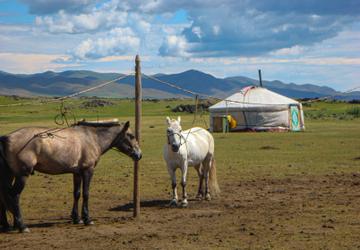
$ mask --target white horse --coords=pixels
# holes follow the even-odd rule
[[[206,201],[211,199],[210,190],[214,193],[219,193],[220,191],[217,181],[216,174],[216,169],[214,155],[214,140],[212,135],[206,130],[200,127],[196,127],[183,131],[180,124],[181,120],[179,116],[177,120],[167,117],[166,119],[168,126],[167,131],[167,143],[164,147],[164,158],[167,164],[168,171],[170,175],[172,183],[173,196],[170,205],[172,206],[176,206],[178,201],[176,178],[176,169],[180,167],[182,174],[181,184],[183,191],[183,198],[180,206],[186,207],[188,203],[186,189],[186,179],[188,166],[193,166],[197,170],[199,178],[199,185],[197,198],[201,199],[205,196]],[[203,190],[203,181],[205,178],[205,190]]]

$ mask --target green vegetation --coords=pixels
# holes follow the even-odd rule
[[[5,247],[16,241],[19,248],[23,248],[28,242],[35,243],[44,248],[64,244],[57,235],[69,235],[68,248],[90,243],[92,247],[103,246],[114,241],[130,241],[138,247],[150,247],[170,248],[175,246],[172,240],[182,230],[176,242],[188,248],[195,246],[201,248],[207,244],[228,248],[245,244],[262,248],[268,245],[278,249],[289,248],[355,248],[357,243],[352,237],[359,234],[358,213],[358,176],[360,165],[360,124],[358,104],[317,102],[305,107],[306,132],[272,133],[214,133],[219,184],[223,191],[221,198],[201,205],[192,201],[188,210],[172,210],[155,207],[146,207],[140,224],[126,220],[132,214],[122,211],[113,212],[110,208],[125,204],[132,199],[132,184],[133,162],[128,158],[112,150],[103,156],[97,167],[91,188],[90,213],[101,224],[91,229],[81,230],[75,226],[67,224],[69,214],[72,204],[72,179],[70,175],[51,176],[38,173],[30,177],[22,198],[25,222],[35,224],[31,238],[14,235],[6,236]],[[144,154],[141,163],[141,194],[143,200],[167,200],[170,196],[170,186],[169,177],[162,156],[162,148],[165,142],[165,116],[181,115],[184,129],[191,127],[194,115],[173,113],[170,108],[181,104],[192,104],[193,100],[144,101],[141,146]],[[15,100],[10,97],[0,97],[0,104],[34,102],[23,106],[0,107],[0,134],[5,134],[21,127],[34,125],[55,126],[53,119],[59,112],[59,103],[42,104],[39,100],[25,99]],[[95,108],[80,108],[81,104],[89,99],[76,99],[63,102],[78,118],[95,119],[117,118],[134,122],[134,104],[132,100],[106,99],[115,105]],[[197,187],[197,177],[194,169],[189,169],[188,191],[191,198],[195,195]],[[48,228],[36,227],[37,222],[51,220],[55,223]],[[189,237],[199,237],[199,243],[188,242]],[[216,244],[214,238],[218,233],[223,243]],[[179,227],[184,217],[187,222],[183,229]],[[204,225],[217,225],[218,230],[208,228]],[[196,125],[203,126],[202,120],[197,120]],[[190,235],[196,229],[200,236]],[[148,237],[156,231],[157,236]],[[57,218],[62,218],[57,226]]]
[[[312,120],[320,120],[318,119],[325,120],[348,120],[360,117],[360,104],[351,104],[344,102],[339,102],[333,101],[329,102],[325,101],[321,101],[323,102],[304,103],[303,108],[304,106],[304,112],[305,118]]]
[[[227,171],[234,172],[241,178],[250,178],[268,175],[275,177],[283,177],[289,174],[303,173],[316,174],[321,174],[331,171],[334,167],[343,166],[342,171],[355,171],[360,164],[359,160],[356,163],[353,159],[360,156],[360,141],[359,132],[360,126],[358,117],[359,107],[353,104],[339,103],[316,102],[305,108],[304,106],[306,131],[302,133],[250,133],[214,134],[216,142],[216,156],[218,164]],[[144,153],[145,163],[144,169],[161,173],[161,179],[166,187],[168,176],[162,158],[162,146],[165,140],[164,132],[165,128],[165,116],[174,116],[181,115],[184,129],[191,127],[194,115],[188,114],[171,112],[171,108],[179,104],[192,104],[193,100],[172,100],[144,101],[143,108],[142,146]],[[59,112],[60,103],[41,104],[40,100],[15,100],[10,97],[0,97],[0,104],[28,102],[34,102],[33,105],[6,107],[1,107],[0,118],[0,133],[4,134],[20,127],[33,125],[56,126],[53,119]],[[94,108],[80,108],[80,105],[89,99],[74,99],[63,102],[78,119],[104,119],[117,118],[134,122],[134,105],[133,100],[106,99],[115,104],[110,106]],[[124,160],[128,165],[131,161],[122,155],[119,161],[119,155],[113,152],[104,156],[98,171],[111,171],[117,177],[125,172],[132,174],[130,169],[109,169],[108,165],[114,161],[119,162]],[[195,125],[204,126],[203,120],[198,119]],[[158,193],[158,187],[151,186],[153,192]],[[208,123],[208,117],[206,113],[204,118]],[[346,117],[345,121],[340,121],[342,116]],[[228,157],[233,154],[239,157]],[[222,170],[218,173],[222,177]],[[148,175],[147,171],[143,174]]]
[[[356,106],[353,106],[349,108],[346,110],[346,114],[350,115],[354,117],[359,118],[360,116],[360,105]]]

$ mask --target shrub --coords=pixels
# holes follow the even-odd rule
[[[354,107],[349,108],[346,110],[346,114],[350,115],[354,117],[360,117],[360,107],[356,106],[352,106]]]

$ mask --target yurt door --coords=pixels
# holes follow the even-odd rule
[[[300,131],[301,129],[301,123],[299,106],[295,105],[291,105],[290,108],[290,129],[293,131]]]

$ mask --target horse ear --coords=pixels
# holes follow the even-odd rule
[[[171,119],[168,117],[166,117],[167,124],[170,125],[171,123]]]
[[[180,124],[181,120],[181,118],[182,117],[178,116],[177,120]]]
[[[122,132],[126,132],[130,126],[130,122],[128,120],[124,125],[122,129]]]

